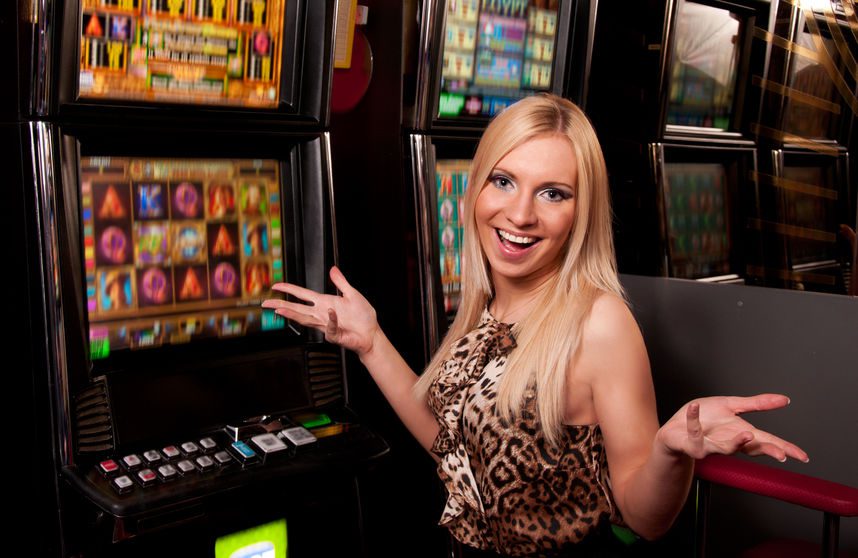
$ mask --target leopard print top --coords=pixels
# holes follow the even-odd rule
[[[611,492],[602,435],[598,425],[567,426],[558,447],[551,447],[544,438],[537,415],[535,390],[529,390],[520,414],[511,425],[494,413],[497,387],[509,353],[516,345],[510,326],[497,321],[486,311],[476,329],[454,344],[449,358],[429,390],[429,404],[441,428],[431,450],[440,458],[438,473],[449,495],[440,521],[461,543],[511,556],[552,555],[580,542],[605,521],[622,523]]]

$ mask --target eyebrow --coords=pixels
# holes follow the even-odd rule
[[[513,173],[507,170],[500,167],[494,167],[488,176],[491,178],[495,172],[496,173],[504,174],[514,181],[517,181],[517,176]],[[560,186],[565,187],[570,189],[574,192],[577,191],[576,187],[567,183],[552,181],[540,183],[539,187],[554,186]]]

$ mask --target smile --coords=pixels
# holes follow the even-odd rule
[[[508,249],[513,250],[524,250],[533,246],[542,239],[526,236],[519,236],[500,229],[496,229],[497,234],[502,245]]]

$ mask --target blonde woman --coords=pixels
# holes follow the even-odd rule
[[[659,429],[648,359],[641,334],[623,298],[615,265],[605,164],[596,136],[586,116],[568,100],[546,95],[524,99],[494,118],[477,148],[465,201],[461,307],[438,351],[420,378],[410,369],[379,328],[373,308],[335,267],[330,276],[342,296],[322,295],[288,283],[273,288],[294,296],[307,304],[271,299],[263,304],[285,317],[324,332],[328,340],[355,351],[407,428],[438,461],[438,472],[448,492],[441,522],[465,547],[512,556],[547,555],[598,555],[612,542],[604,527],[621,522],[648,540],[667,532],[688,495],[694,459],[713,453],[741,453],[808,460],[801,448],[755,428],[737,415],[744,412],[780,408],[788,403],[786,396],[714,397],[689,402]]]

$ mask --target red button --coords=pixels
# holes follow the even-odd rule
[[[118,464],[112,459],[108,459],[99,463],[99,468],[102,473],[112,473],[118,470],[119,468]]]

